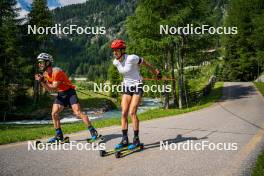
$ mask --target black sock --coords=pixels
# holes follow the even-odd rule
[[[56,130],[55,128],[56,136],[57,136],[61,138],[62,136],[63,138],[63,134],[61,128],[57,128]]]
[[[123,130],[122,131],[123,137],[127,137],[128,131],[127,129]]]
[[[89,127],[88,125],[88,129],[91,133],[91,131],[95,130],[93,126],[91,124]]]
[[[91,125],[87,127],[89,128],[88,129],[90,132],[91,136],[97,136],[97,132],[95,128]]]
[[[136,138],[140,137],[138,136],[139,134],[139,130],[135,130],[134,133],[134,137]]]

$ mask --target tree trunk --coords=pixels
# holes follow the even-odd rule
[[[174,66],[174,55],[176,55],[176,52],[174,52],[175,48],[175,44],[173,43],[171,50],[169,53],[170,58],[171,72],[171,78],[173,79],[172,82],[172,92],[173,106],[175,107],[177,106],[177,102],[176,89],[176,83],[174,69],[175,69]]]
[[[168,109],[169,107],[169,93],[165,90],[164,93],[164,104],[163,105],[164,109]],[[165,72],[168,72],[168,58],[169,57],[165,56]],[[164,85],[165,87],[166,89],[166,87],[168,83],[168,81],[164,81]]]
[[[184,47],[185,41],[184,36],[181,36],[181,44],[179,50],[179,68],[178,72],[179,80],[179,108],[181,109],[183,106],[183,61],[185,52],[185,48]]]

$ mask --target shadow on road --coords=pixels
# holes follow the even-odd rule
[[[105,143],[113,139],[119,138],[122,137],[122,134],[109,134],[107,135],[103,135],[103,137],[104,139],[98,143]],[[87,141],[87,137],[86,139],[74,140],[78,142]]]
[[[168,143],[168,145],[174,143],[178,143],[190,140],[201,140],[206,139],[209,137],[205,136],[201,138],[193,137],[184,137],[180,134],[175,137],[177,138],[168,139],[161,141],[156,142],[148,144],[145,144],[144,146],[144,150],[154,148],[160,147],[160,143],[162,142],[164,143]]]
[[[251,86],[234,85],[229,85],[231,86],[226,86],[222,88],[223,95],[219,101],[219,102],[229,100],[239,99],[243,98],[247,98],[256,93],[256,92],[253,86],[249,85]]]
[[[230,109],[223,105],[221,102],[223,102],[227,100],[232,100],[246,98],[252,97],[252,95],[256,94],[256,90],[255,90],[254,86],[250,85],[246,86],[240,85],[229,85],[231,86],[227,86],[223,87],[223,95],[219,101],[218,100],[218,105],[225,111],[233,115],[234,117],[239,119],[259,129],[264,130],[261,126],[252,122],[248,119],[245,117],[240,116],[239,114],[235,113]]]
[[[107,134],[109,135],[104,135],[104,140],[101,142],[106,143],[107,143],[107,142],[117,138],[121,138],[122,136],[122,134]]]
[[[148,144],[144,144],[144,150],[150,149],[152,148],[156,148],[160,147],[160,143],[162,142],[167,144],[169,145],[173,143],[178,143],[190,140],[198,140],[207,139],[208,137],[206,136],[201,138],[193,137],[183,137],[180,133],[176,138],[163,140],[164,141],[160,141]],[[119,157],[124,157],[132,154],[138,152],[142,151],[143,150],[135,150],[137,151],[130,152]]]

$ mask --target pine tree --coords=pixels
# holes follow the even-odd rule
[[[52,25],[52,16],[47,6],[47,1],[45,0],[34,0],[32,4],[32,8],[29,14],[28,15],[28,25],[31,25],[31,27],[34,27],[34,24],[37,28],[40,27],[51,27]],[[32,63],[36,63],[36,59],[35,59],[38,54],[42,52],[47,52],[51,51],[51,35],[43,34],[30,34],[29,36],[29,40],[28,44],[30,53],[31,53]],[[34,101],[35,105],[39,100],[39,97],[41,90],[40,84],[36,81],[35,80],[34,87]],[[37,65],[35,65],[35,73],[38,70]]]
[[[225,36],[224,40],[225,54],[225,63],[223,71],[223,79],[231,81],[250,81],[255,80],[261,70],[260,64],[263,57],[263,36],[263,32],[264,28],[263,26],[264,2],[261,0],[245,1],[247,0],[234,0],[230,2],[227,13],[227,16],[225,20],[225,26],[235,26],[238,30],[238,34]]]
[[[47,0],[34,0],[32,4],[32,9],[28,15],[29,25],[33,26],[36,25],[36,27],[51,27],[53,23],[52,20],[52,15],[47,6]],[[32,36],[36,45],[34,47],[40,50],[45,50],[49,49],[49,45],[51,41],[51,36],[49,35],[44,35],[40,34],[34,35],[34,34],[30,36]]]
[[[15,0],[8,1],[0,1],[0,8],[1,6],[0,12],[1,16],[0,23],[0,75],[1,99],[1,101],[5,101],[4,105],[0,108],[6,108],[6,110],[11,111],[15,106],[20,104],[23,97],[26,96],[26,92],[24,91],[23,87],[28,85],[30,81],[29,82],[28,74],[31,68],[26,59],[22,56],[22,52],[20,47],[21,45],[21,35],[20,20],[17,20],[17,13],[18,9],[15,8],[16,2]],[[22,98],[21,100],[18,97]]]
[[[198,55],[197,53],[211,44],[210,39],[206,36],[201,37],[181,35],[160,34],[160,25],[177,26],[185,26],[188,24],[194,24],[198,25],[210,21],[207,18],[211,13],[210,9],[212,5],[209,0],[198,1],[200,0],[185,1],[161,0],[156,1],[154,0],[141,0],[139,2],[134,16],[129,17],[126,25],[130,42],[128,44],[130,52],[134,52],[145,56],[157,65],[164,65],[163,73],[168,74],[169,72],[171,77],[174,77],[174,67],[178,64],[179,96],[179,107],[182,107],[181,103],[183,95],[183,67],[188,61],[186,55]],[[173,100],[175,106],[176,100],[175,89],[176,85],[173,81]],[[164,103],[166,108],[168,108],[168,95],[165,94],[167,102]],[[200,46],[201,41],[208,41]]]

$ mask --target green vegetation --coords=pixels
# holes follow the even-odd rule
[[[168,109],[170,98],[172,96],[173,106],[177,107],[177,103],[180,108],[187,104],[185,97],[187,90],[188,92],[186,82],[190,81],[185,76],[183,68],[191,64],[196,66],[200,65],[205,61],[215,60],[218,55],[216,52],[212,55],[207,53],[208,48],[216,46],[218,39],[216,35],[184,35],[179,32],[175,35],[171,34],[160,33],[160,26],[179,27],[179,26],[184,27],[190,24],[194,24],[198,26],[201,24],[207,24],[213,26],[217,26],[217,19],[222,18],[222,14],[220,12],[224,4],[223,2],[210,1],[206,0],[179,1],[175,2],[174,0],[159,1],[151,0],[142,0],[138,2],[134,15],[128,17],[126,21],[126,29],[128,36],[128,52],[137,54],[144,57],[148,61],[152,63],[162,71],[163,75],[167,77],[176,78],[176,81],[165,82],[161,84],[170,84],[172,88],[171,94],[165,92],[164,99],[164,107]],[[145,70],[142,71],[143,76],[149,77],[153,77],[153,74]],[[209,9],[215,9],[213,11]],[[175,70],[179,70],[176,73]],[[178,84],[176,88],[176,83]]]
[[[264,96],[264,83],[262,82],[254,82],[255,86],[256,86],[263,96]]]
[[[250,1],[246,0],[231,0],[227,10],[227,14],[225,18],[225,26],[232,26],[237,27],[238,33],[235,35],[223,35],[223,46],[225,49],[225,59],[224,57],[225,64],[224,64],[222,76],[224,80],[233,81],[250,81],[255,80],[258,75],[258,72],[260,72],[264,69],[263,65],[264,57],[264,52],[263,48],[264,42],[264,20],[263,22],[264,14],[264,0],[254,0]]]
[[[254,167],[251,174],[253,176],[263,176],[264,174],[264,151],[262,151],[262,152],[258,157]],[[254,83],[263,96],[264,96],[264,83],[262,82],[254,82]]]
[[[133,0],[128,1],[112,0],[90,0],[83,4],[76,4],[56,9],[52,11],[55,24],[60,24],[63,26],[68,26],[73,24],[84,27],[105,27],[106,34],[82,35],[75,34],[63,36],[60,38],[55,38],[54,43],[57,47],[54,53],[56,59],[55,62],[58,66],[62,67],[69,75],[80,75],[94,81],[98,79],[105,80],[109,78],[107,72],[109,65],[111,65],[112,52],[109,46],[110,39],[119,38],[125,39],[126,36],[123,24],[127,17],[128,16],[133,14],[137,2]]]
[[[32,64],[28,64],[30,59],[25,57],[22,45],[24,41],[24,36],[18,34],[22,33],[21,21],[16,19],[17,15],[17,9],[12,7],[16,4],[16,0],[11,0],[9,1],[0,1],[0,49],[0,90],[1,88],[0,97],[0,115],[5,111],[11,111],[13,106],[18,106],[22,105],[26,102],[24,98],[27,93],[25,87],[31,84],[30,72],[33,68]]]
[[[172,0],[132,0],[128,1],[118,0],[90,0],[83,4],[76,4],[48,11],[46,0],[33,0],[32,9],[25,21],[17,19],[18,9],[14,8],[16,0],[0,1],[1,10],[0,29],[0,84],[1,91],[0,96],[0,117],[11,117],[8,115],[20,113],[24,117],[30,113],[41,114],[49,113],[52,100],[48,95],[43,93],[42,89],[32,76],[38,71],[36,64],[36,56],[41,52],[49,52],[54,56],[55,64],[63,68],[71,77],[82,76],[97,82],[104,82],[108,80],[112,84],[119,83],[121,78],[111,63],[112,52],[109,47],[109,42],[115,38],[121,38],[127,41],[127,53],[136,54],[143,57],[156,68],[160,69],[165,77],[175,78],[175,81],[149,81],[144,84],[153,84],[172,85],[172,92],[162,94],[156,93],[144,94],[148,96],[161,97],[164,102],[164,108],[194,106],[193,102],[199,101],[197,107],[201,106],[201,101],[196,99],[196,94],[193,98],[187,97],[194,91],[200,91],[207,84],[209,77],[213,74],[222,80],[251,81],[263,70],[264,23],[264,0],[220,0],[196,0],[188,1],[180,0],[176,2]],[[84,27],[89,26],[104,26],[107,30],[105,35],[44,35],[27,35],[27,24],[45,27],[60,24],[64,26],[75,25]],[[199,26],[206,24],[215,27],[223,26],[232,27],[237,27],[238,34],[234,35],[196,35],[184,35],[160,34],[160,25],[167,25],[173,27],[179,26],[183,27],[189,24]],[[85,95],[79,92],[80,102],[83,107],[98,107],[115,108],[118,104],[118,94],[114,93],[109,95],[114,98],[109,98],[105,95],[96,94],[92,92],[88,85],[80,85],[80,91],[85,91]],[[180,113],[187,110],[170,109],[166,110],[154,110],[146,117],[151,118],[151,113],[165,115]],[[183,68],[191,65],[196,66],[202,65],[205,61],[209,61],[211,65],[192,70],[185,70]],[[67,124],[70,132],[81,130],[82,124]],[[29,138],[49,136],[52,132],[34,132]],[[153,78],[155,76],[146,69],[140,69],[143,77]],[[113,119],[96,123],[109,125],[119,123]],[[9,143],[27,138],[11,140],[12,135],[4,133],[10,130],[4,130],[3,134],[10,137]],[[37,129],[28,125],[31,130],[42,129],[40,125]],[[11,126],[7,126],[11,131],[18,132]],[[219,64],[219,58],[223,58],[224,63]],[[51,131],[52,127],[42,127]],[[168,102],[173,102],[172,107]],[[208,98],[213,96],[212,92]],[[145,118],[144,113],[141,118]]]
[[[35,104],[24,103],[23,105],[19,106],[15,113],[10,112],[6,118],[6,120],[11,120],[32,119],[42,119],[45,117],[49,116],[51,111],[53,100],[54,102],[54,96],[52,95],[47,92],[45,93],[39,97],[39,101],[38,103],[34,105]],[[77,84],[77,93],[81,107],[84,108],[99,109],[105,111],[115,109],[119,106],[119,102],[118,102],[113,98],[109,97],[106,93],[96,93],[88,89],[84,89],[82,85],[79,83]],[[33,102],[33,98],[29,97],[25,97],[24,100],[26,102]],[[62,114],[62,116],[64,112],[63,110]]]
[[[263,176],[264,174],[264,152],[262,152],[258,157],[257,161],[252,171],[251,176]]]
[[[31,140],[39,138],[48,137],[54,135],[53,125],[0,125],[0,131],[1,129],[0,138],[0,144],[4,144],[9,143],[20,141]],[[164,117],[174,115],[185,113],[201,109],[207,107],[211,105],[220,98],[222,94],[221,90],[224,83],[218,82],[215,87],[209,95],[209,96],[202,99],[197,106],[192,107],[184,109],[169,109],[165,110],[163,109],[156,109],[148,111],[139,115],[141,121]],[[100,128],[115,125],[120,125],[120,118],[110,118],[112,119],[98,120],[94,121],[93,124],[96,128]],[[63,124],[62,128],[65,134],[76,132],[85,129],[84,123],[77,122],[79,123]]]
[[[100,93],[100,94],[85,90],[80,90],[83,92],[78,92],[77,90],[78,99],[79,97],[81,107],[83,108],[87,107],[92,108],[107,108],[104,110],[109,110],[117,108],[117,106],[119,106],[116,101],[112,98],[108,97],[106,93],[105,95]]]
[[[197,68],[189,69],[185,71],[185,75],[188,85],[189,91],[191,92],[195,91],[199,91],[203,89],[208,82],[210,78],[212,75],[216,75],[216,68],[217,68],[219,64],[218,60],[217,62],[210,63],[210,65],[200,66]]]
[[[109,40],[117,37],[124,38],[126,37],[123,26],[125,19],[134,12],[135,6],[135,1],[124,2],[119,0],[90,0],[83,4],[76,4],[49,11],[45,0],[34,0],[31,11],[24,21],[15,19],[18,15],[18,9],[13,7],[17,2],[14,0],[0,2],[1,9],[0,10],[1,15],[0,20],[0,61],[0,86],[1,90],[0,97],[0,118],[12,118],[16,115],[26,116],[33,112],[43,111],[43,113],[47,111],[39,108],[47,107],[50,108],[50,102],[49,97],[42,97],[47,95],[43,95],[39,84],[35,82],[33,76],[38,70],[36,66],[36,57],[41,52],[47,52],[53,55],[55,61],[53,65],[62,67],[69,76],[82,75],[90,80],[96,80],[100,79],[106,81],[108,76],[107,72],[110,62],[112,56],[112,52],[109,47]],[[61,36],[51,35],[27,35],[27,26],[28,24],[40,27],[49,27],[55,24],[62,24],[62,26],[68,26],[73,24],[84,27],[95,26],[104,26],[106,30],[106,35],[65,35]],[[95,106],[101,103],[97,100]]]

